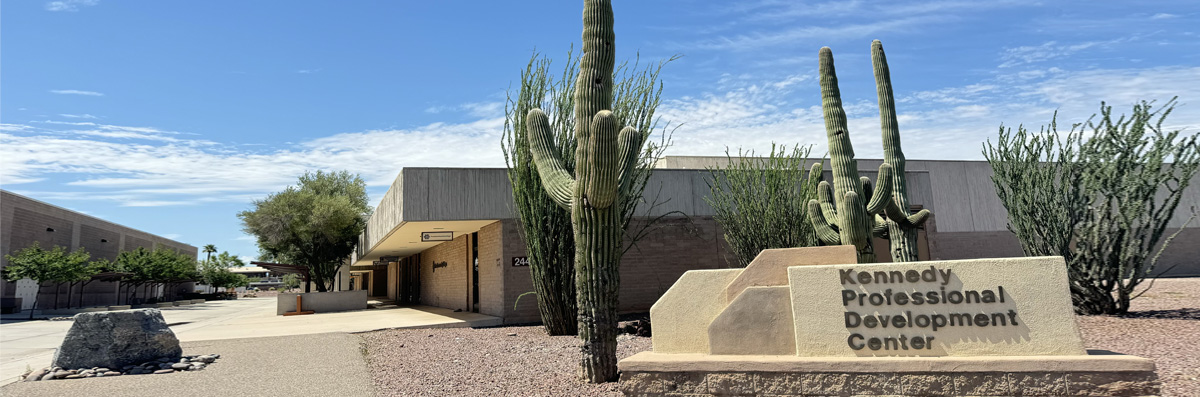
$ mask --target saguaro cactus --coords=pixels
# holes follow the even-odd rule
[[[818,200],[810,200],[808,212],[818,238],[827,245],[852,245],[856,247],[860,264],[875,262],[876,258],[871,242],[871,236],[882,234],[886,229],[883,219],[879,216],[891,202],[893,175],[892,166],[886,163],[879,168],[878,189],[872,190],[869,178],[858,176],[858,169],[848,132],[846,115],[842,106],[831,48],[825,47],[819,51],[819,70],[823,112],[830,154],[830,161],[833,173],[833,184],[823,180],[818,186]],[[819,162],[812,167],[812,172],[821,173],[821,166]]]
[[[546,114],[540,109],[531,109],[526,119],[531,151],[545,190],[557,203],[571,210],[576,249],[575,267],[578,309],[579,336],[582,341],[581,378],[596,383],[616,380],[617,301],[619,285],[619,262],[623,241],[622,204],[627,198],[644,137],[633,127],[622,127],[611,111],[615,56],[612,6],[609,0],[585,0],[583,15],[583,52],[575,95],[575,134],[576,144],[574,177],[565,169],[554,144],[553,134]]]
[[[888,219],[884,221],[887,226],[887,233],[890,244],[892,262],[906,262],[918,260],[917,237],[918,229],[931,214],[928,209],[924,209],[915,214],[910,215],[905,176],[905,158],[901,148],[899,133],[889,69],[881,42],[875,39],[871,46],[871,52],[879,105],[884,155],[884,163],[892,168],[892,197],[885,211]]]

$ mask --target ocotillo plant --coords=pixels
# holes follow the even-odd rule
[[[1050,124],[1035,133],[1021,125],[1016,132],[1001,126],[997,143],[986,142],[983,154],[991,165],[997,194],[1008,213],[1008,228],[1020,241],[1027,256],[1063,256],[1066,262],[1073,301],[1078,314],[1123,314],[1129,311],[1131,300],[1147,291],[1138,288],[1146,278],[1152,277],[1161,255],[1174,237],[1195,217],[1178,218],[1182,223],[1174,234],[1165,235],[1179,203],[1190,197],[1188,188],[1200,170],[1200,133],[1182,136],[1180,130],[1168,130],[1163,123],[1176,104],[1174,98],[1155,111],[1152,102],[1143,101],[1134,105],[1132,115],[1113,116],[1111,107],[1102,102],[1099,117],[1089,118],[1086,123],[1073,125],[1068,133],[1057,132],[1056,113]]]
[[[842,106],[831,48],[823,47],[819,53],[819,70],[823,112],[830,154],[830,162],[833,173],[833,184],[823,180],[818,186],[818,200],[809,200],[809,216],[818,237],[823,243],[831,245],[855,245],[859,263],[874,263],[876,258],[871,242],[872,235],[886,231],[886,225],[875,215],[883,213],[891,201],[892,181],[892,167],[886,163],[880,166],[878,178],[878,188],[873,193],[868,178],[858,176],[858,169],[848,132],[846,115]],[[820,174],[821,166],[819,162],[812,167],[812,172]]]
[[[906,262],[918,260],[917,238],[918,230],[930,214],[930,210],[924,209],[915,214],[910,214],[905,175],[905,158],[901,148],[900,139],[889,69],[881,42],[875,39],[871,46],[871,50],[880,114],[884,155],[884,163],[892,168],[892,193],[890,202],[886,208],[887,219],[881,221],[886,222],[892,262]]]
[[[540,109],[531,109],[526,119],[531,149],[544,189],[560,205],[570,209],[576,248],[576,276],[579,336],[582,341],[581,378],[596,383],[616,380],[617,299],[619,287],[619,261],[623,246],[622,209],[634,180],[633,175],[644,138],[634,127],[622,127],[612,111],[615,40],[611,2],[606,0],[585,0],[583,14],[583,52],[574,103],[576,148],[574,176],[564,167],[559,151],[554,148],[554,135],[547,115]]]
[[[572,233],[571,211],[558,205],[545,191],[531,154],[527,126],[525,118],[531,109],[540,108],[551,117],[551,126],[562,165],[569,172],[573,172],[575,150],[573,109],[579,57],[572,52],[567,53],[567,63],[558,77],[550,72],[551,61],[535,53],[521,75],[520,87],[515,96],[510,95],[505,110],[505,133],[501,143],[505,158],[522,236],[527,243],[527,252],[534,290],[526,293],[535,295],[543,324],[550,335],[577,335],[577,316],[575,274],[575,246]],[[646,137],[658,128],[658,120],[653,116],[660,102],[662,85],[657,76],[669,59],[643,68],[638,62],[617,64],[614,73],[613,112],[621,118],[621,123],[633,126]],[[648,141],[637,164],[628,196],[639,197],[644,189],[654,163],[660,158],[671,134],[663,127],[661,144]],[[642,200],[626,200],[622,208],[623,230],[627,231],[625,251],[654,224],[653,220],[639,223],[634,227],[628,227]],[[647,202],[645,210],[654,206],[654,202]]]

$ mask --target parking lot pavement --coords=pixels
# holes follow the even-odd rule
[[[456,313],[447,309],[420,306],[284,317],[276,315],[276,299],[272,298],[248,298],[226,301],[211,301],[199,304],[162,309],[164,319],[182,342],[301,335],[335,332],[359,332],[392,328],[416,328],[486,326],[500,325],[500,318],[474,313]],[[72,321],[50,321],[42,320],[0,324],[0,385],[16,381],[28,368],[42,368],[50,365],[54,351],[61,343],[71,325]]]
[[[0,388],[0,396],[140,396],[209,395],[221,396],[274,395],[370,396],[376,393],[361,350],[361,338],[343,332],[261,338],[181,342],[184,355],[221,354],[220,359],[199,371],[189,371],[166,374],[128,375],[113,377],[11,383]]]

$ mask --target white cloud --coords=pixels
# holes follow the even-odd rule
[[[67,118],[93,119],[97,119],[99,117],[89,114],[78,114],[80,115],[72,114],[59,114],[59,116]]]
[[[99,0],[63,0],[59,1],[53,1],[46,3],[45,8],[47,11],[58,12],[64,11],[73,12],[78,11],[80,7],[94,6],[94,5],[98,4]]]
[[[208,141],[154,128],[105,125],[44,124],[36,125],[0,124],[0,174],[6,186],[31,182],[55,175],[67,178],[70,193],[34,192],[33,196],[61,200],[107,200],[126,206],[145,206],[192,205],[210,202],[248,202],[295,183],[295,178],[306,171],[346,169],[361,174],[372,187],[388,187],[402,166],[426,166],[496,167],[504,165],[499,147],[503,118],[493,117],[460,124],[437,123],[408,130],[378,130],[334,135],[304,142],[274,151],[214,145]]]
[[[301,74],[311,74],[316,73],[322,71],[322,68],[317,68],[315,69],[305,69],[297,70],[296,73]]]
[[[1048,70],[1039,79],[1028,76],[1019,81],[1013,74],[965,85],[918,92],[898,93],[898,114],[905,153],[909,158],[981,160],[981,146],[987,139],[994,139],[1001,124],[1035,126],[1047,124],[1055,110],[1059,110],[1059,127],[1082,121],[1098,111],[1101,99],[1113,106],[1116,113],[1128,113],[1134,101],[1158,99],[1160,104],[1173,96],[1193,94],[1182,88],[1200,86],[1200,67],[1164,67],[1148,69],[1121,69],[1076,71]],[[734,153],[740,148],[763,152],[770,149],[771,143],[813,145],[813,156],[820,156],[826,152],[827,143],[816,83],[810,82],[778,89],[776,84],[769,82],[743,82],[741,88],[666,101],[660,111],[664,118],[682,126],[675,133],[670,155],[723,155],[727,147]],[[859,158],[882,158],[882,151],[877,106],[873,91],[867,97],[854,97],[842,92],[856,154]],[[1180,104],[1170,116],[1166,127],[1196,134],[1200,127],[1200,107],[1193,103],[1197,98],[1181,97]],[[840,80],[872,77],[843,75]]]
[[[735,50],[739,51],[754,50],[766,47],[792,44],[812,39],[817,39],[839,41],[848,39],[861,38],[876,36],[883,32],[905,31],[938,22],[944,18],[936,15],[919,16],[885,20],[867,23],[851,24],[842,24],[831,26],[806,26],[785,28],[781,30],[762,31],[730,37],[721,37],[700,42],[694,45],[699,48],[717,50]]]
[[[1179,16],[1178,15],[1167,13],[1157,13],[1150,18],[1153,19],[1157,20],[1162,19],[1169,19],[1176,18]]]
[[[998,67],[1006,68],[1045,61],[1069,56],[1088,49],[1109,47],[1118,44],[1137,40],[1139,36],[1132,36],[1104,41],[1092,41],[1067,45],[1061,45],[1054,41],[1049,41],[1037,46],[1023,46],[1012,48],[1006,48],[1001,57],[1002,62]]]
[[[453,108],[473,117],[462,123],[435,123],[413,128],[373,130],[333,135],[269,148],[220,144],[188,134],[152,127],[57,121],[0,125],[0,176],[7,187],[52,178],[62,191],[33,192],[29,195],[49,200],[99,200],[125,206],[179,206],[221,202],[247,203],[295,183],[295,178],[306,171],[343,169],[363,175],[374,200],[391,184],[401,167],[503,167],[499,144],[503,123],[502,111],[491,102],[478,102]],[[1200,109],[1188,88],[1200,86],[1200,67],[1163,67],[1144,69],[1044,70],[1039,73],[1008,72],[965,84],[915,92],[896,92],[905,154],[914,159],[981,159],[981,143],[995,136],[999,124],[1036,126],[1047,123],[1055,109],[1060,110],[1060,126],[1081,121],[1097,111],[1101,99],[1125,113],[1136,99],[1167,99],[1175,95],[1185,95],[1169,120],[1170,127],[1195,132],[1200,124]],[[670,155],[723,155],[727,147],[766,151],[772,143],[814,145],[813,154],[820,157],[827,149],[817,82],[807,75],[782,76],[772,80],[746,75],[727,75],[710,85],[712,91],[693,96],[666,98],[659,112],[663,120],[682,127],[676,130]],[[844,91],[843,99],[856,152],[861,159],[882,157],[875,91],[867,90],[858,97]],[[838,76],[844,83],[853,79],[872,81],[871,74]]]
[[[76,90],[50,90],[49,93],[68,95],[73,95],[96,96],[104,96],[104,94],[99,92],[92,91]]]

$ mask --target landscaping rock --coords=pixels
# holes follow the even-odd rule
[[[168,327],[160,312],[154,308],[128,311],[84,313],[76,315],[74,323],[68,332],[62,344],[56,352],[53,361],[53,366],[73,368],[105,366],[110,367],[120,367],[129,364],[162,358],[170,362],[177,361],[182,353],[178,339]]]
[[[172,369],[161,369],[153,372],[153,374],[166,374],[172,373],[176,372]]]
[[[171,365],[171,369],[178,370],[187,370],[190,366],[190,364],[184,363],[176,363]]]
[[[40,379],[47,373],[47,369],[39,369],[31,371],[31,373],[25,376],[24,381],[28,382],[41,380]]]
[[[44,381],[53,379],[55,378],[53,373],[48,373],[44,375],[43,376],[40,380]]]

